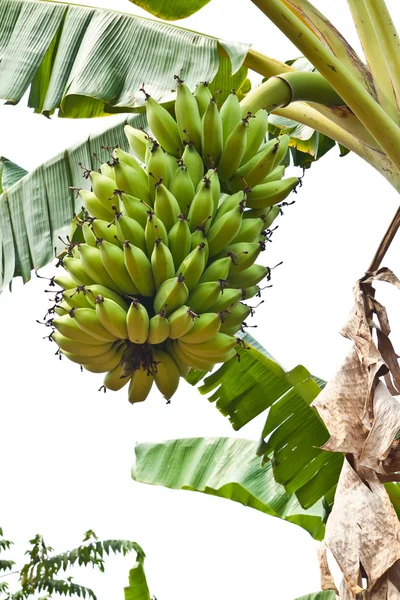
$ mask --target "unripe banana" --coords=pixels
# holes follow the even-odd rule
[[[135,157],[130,154],[119,147],[115,147],[112,154],[113,158],[114,158],[128,165],[134,169],[139,172],[143,172],[143,168],[135,158]],[[113,178],[115,179],[115,175]]]
[[[79,308],[90,308],[91,305],[86,296],[86,290],[85,286],[78,286],[73,289],[65,290],[62,295],[64,300],[70,307]]]
[[[247,191],[245,192],[242,190],[232,195],[226,195],[223,199],[219,206],[214,218],[214,223],[226,213],[239,205],[239,203],[243,201],[244,206],[247,201]]]
[[[211,218],[214,213],[214,201],[212,193],[211,182],[210,178],[204,177],[199,190],[195,195],[189,209],[188,218],[191,232],[194,232],[197,227],[204,225],[206,233],[211,225]]]
[[[169,112],[156,101],[147,94],[146,94],[146,113],[148,122],[151,130],[162,147],[171,154],[178,157],[181,151],[181,141],[177,124]]]
[[[96,242],[97,239],[103,239],[112,244],[118,246],[120,245],[118,241],[115,237],[117,234],[117,230],[115,225],[109,222],[103,220],[95,219],[91,226],[95,241],[95,244],[90,243],[89,245],[94,247],[97,245]]]
[[[185,305],[183,305],[176,310],[170,315],[168,320],[170,325],[169,338],[172,339],[176,339],[181,337],[187,333],[193,328],[194,322],[198,316],[192,309]]]
[[[104,341],[93,337],[88,334],[81,329],[73,318],[68,314],[63,315],[53,319],[51,323],[54,328],[63,336],[70,339],[84,344],[97,345],[104,345]]]
[[[111,208],[111,204],[110,200],[113,196],[114,190],[117,188],[115,180],[101,174],[95,171],[91,171],[90,175],[90,179],[94,194],[102,203],[106,208]]]
[[[112,165],[109,164],[111,163],[105,162],[107,163],[103,163],[100,167],[100,170],[101,174],[106,176],[112,179],[114,179],[114,171]]]
[[[217,300],[210,308],[210,312],[217,312],[215,313],[221,312],[227,310],[230,306],[234,305],[242,299],[242,290],[229,288],[224,290]]]
[[[61,353],[67,357],[71,361],[81,365],[101,365],[108,361],[114,357],[116,352],[116,348],[113,344],[112,347],[108,350],[102,354],[97,356],[84,356],[80,354],[72,353],[62,349]]]
[[[217,171],[217,169],[209,169],[206,174],[205,177],[211,181],[211,190],[213,199],[214,209],[213,214],[215,214],[217,210],[219,204],[220,198],[220,193],[221,189],[220,182]],[[199,182],[199,183],[196,189],[196,193],[198,192],[203,184],[203,180]]]
[[[265,109],[261,109],[255,113],[255,118],[250,120],[247,132],[247,140],[245,152],[240,163],[245,164],[257,153],[267,134],[268,130],[268,114]]]
[[[78,354],[81,356],[97,356],[105,353],[111,348],[112,344],[110,343],[106,343],[93,345],[74,340],[66,337],[57,331],[52,333],[52,338],[61,349],[74,354]]]
[[[128,391],[128,399],[131,404],[144,401],[148,396],[154,381],[154,377],[152,374],[148,373],[147,369],[140,368],[135,370],[131,378]]]
[[[239,272],[231,274],[229,277],[230,286],[238,288],[246,288],[255,285],[267,276],[270,268],[255,264],[250,267],[244,271]]]
[[[215,363],[203,357],[197,356],[186,351],[185,347],[182,346],[179,342],[179,340],[173,340],[172,345],[173,349],[177,356],[179,360],[185,364],[188,364],[191,368],[202,371],[210,371],[215,367]]]
[[[249,299],[257,295],[261,297],[261,290],[259,286],[258,285],[254,285],[249,287],[241,289],[242,295],[242,299]]]
[[[88,301],[93,308],[97,307],[96,306],[95,299],[97,295],[103,296],[112,300],[121,306],[126,311],[128,307],[124,299],[118,294],[109,289],[101,285],[95,284],[93,285],[85,286],[83,292],[85,294]]]
[[[168,339],[166,345],[166,350],[170,355],[173,359],[179,370],[181,377],[185,377],[187,376],[189,372],[191,367],[180,359],[176,353],[174,349],[172,340]]]
[[[161,238],[157,238],[151,257],[151,263],[155,286],[156,289],[159,289],[160,285],[167,279],[174,277],[175,273],[175,267],[173,257],[170,250],[166,245],[162,243]]]
[[[184,277],[187,288],[190,291],[196,286],[204,270],[206,264],[205,245],[206,244],[202,243],[192,251],[191,251],[178,268],[176,274]]]
[[[151,263],[144,252],[139,248],[125,241],[124,246],[124,255],[125,265],[130,276],[140,294],[144,296],[152,296],[155,292],[155,287]]]
[[[125,163],[119,161],[115,161],[114,171],[115,173],[115,180],[114,187],[128,194],[139,198],[145,202],[149,202],[150,198],[148,188],[147,176],[144,170],[136,170]]]
[[[199,356],[203,356],[213,360],[219,356],[228,352],[234,348],[238,343],[236,339],[223,333],[216,333],[214,336],[209,338],[205,341],[198,343],[189,343],[182,338],[179,341],[179,345],[186,350]]]
[[[220,281],[208,282],[198,284],[191,292],[188,299],[188,305],[197,313],[203,313],[209,310],[211,306],[215,303],[220,296],[226,283],[221,280]]]
[[[126,315],[126,326],[129,340],[136,344],[144,344],[147,340],[149,333],[149,316],[146,309],[137,299],[133,299]]]
[[[187,213],[195,194],[195,189],[188,169],[182,161],[172,178],[170,185],[170,191],[176,199],[180,208],[180,213]]]
[[[279,165],[273,169],[268,176],[263,179],[260,183],[259,185],[261,185],[265,183],[269,183],[275,181],[277,181],[283,178],[286,169],[284,165]]]
[[[95,280],[91,278],[86,270],[83,265],[80,259],[69,257],[68,256],[63,259],[62,263],[64,267],[71,276],[78,284],[83,285],[90,285],[95,283]],[[96,252],[99,251],[96,249],[92,249]]]
[[[99,245],[101,258],[104,266],[107,272],[117,287],[122,290],[124,294],[136,295],[140,292],[131,278],[129,273],[125,265],[124,255],[124,251],[120,248],[104,240]]]
[[[54,308],[54,313],[59,316],[62,316],[69,312],[69,306],[66,302],[62,301],[58,306],[57,304]]]
[[[189,344],[196,345],[212,338],[218,333],[221,325],[221,319],[219,315],[215,313],[204,313],[199,315],[194,322],[193,326],[188,333],[180,337],[180,341]]]
[[[191,141],[199,152],[201,152],[201,118],[197,101],[188,88],[180,78],[176,76],[177,82],[177,91],[175,105],[175,113],[180,137],[182,142]]]
[[[222,120],[214,97],[212,96],[202,119],[202,154],[205,164],[209,167],[213,167],[217,164],[222,152],[223,146]]]
[[[62,275],[57,275],[52,278],[53,282],[55,283],[65,290],[76,288],[79,282],[74,279],[73,277],[68,274],[64,274]]]
[[[165,186],[160,180],[155,187],[155,196],[154,211],[156,215],[163,223],[167,231],[168,232],[176,222],[179,214],[181,213],[180,207],[175,197]]]
[[[103,342],[114,342],[118,337],[112,333],[100,323],[95,310],[82,308],[70,310],[70,314],[81,329],[88,334]]]
[[[92,223],[87,222],[83,222],[81,227],[82,233],[86,244],[87,244],[93,247],[96,247],[96,237],[93,232],[92,229]]]
[[[221,107],[220,113],[222,122],[223,132],[223,140],[225,145],[228,138],[233,131],[236,126],[241,120],[241,110],[239,101],[237,96],[235,90],[233,90],[227,97]]]
[[[199,366],[194,367],[198,369],[201,364],[209,367],[211,365],[215,366],[215,363],[220,363],[228,361],[236,355],[236,351],[233,347],[225,352],[221,349],[220,353],[214,355],[208,355],[207,351],[200,350],[197,353],[197,348],[201,348],[201,344],[195,345],[185,344],[177,340],[176,343],[179,348],[180,352],[184,353],[188,360],[193,362],[195,361]],[[205,368],[205,370],[210,370],[209,368]],[[226,334],[217,334],[220,335],[228,335]],[[232,339],[232,335],[228,337]],[[208,342],[203,343],[207,344]]]
[[[104,378],[103,383],[104,387],[113,391],[117,391],[121,389],[130,381],[130,377],[121,377],[122,369],[121,365],[118,365],[112,369],[113,370],[108,371]]]
[[[82,367],[87,370],[94,373],[105,373],[112,370],[118,365],[119,365],[123,357],[126,348],[125,344],[119,346],[117,351],[115,352],[113,356],[104,362],[90,365],[86,364],[82,364]]]
[[[234,244],[226,248],[226,254],[232,254],[232,263],[228,277],[230,278],[232,274],[242,271],[252,266],[260,253],[260,252],[265,250],[265,244],[264,240],[259,242]]]
[[[89,213],[94,217],[105,220],[111,220],[114,214],[111,207],[111,202],[106,206],[100,201],[94,193],[83,189],[79,191],[79,195],[83,202],[84,206]]]
[[[234,175],[240,164],[245,151],[247,140],[247,134],[248,122],[252,115],[249,113],[248,117],[240,120],[236,125],[225,142],[224,146],[218,165],[218,173],[221,180],[226,181]]]
[[[183,162],[186,166],[193,183],[195,189],[204,176],[204,164],[202,159],[200,155],[196,150],[192,143],[187,143],[189,144],[185,144],[185,148],[182,157]]]
[[[206,111],[212,96],[208,86],[208,82],[200,82],[196,87],[194,94],[198,107],[200,115],[202,118]]]
[[[239,303],[231,309],[227,313],[223,315],[223,319],[220,330],[222,332],[228,332],[231,328],[236,327],[240,327],[245,320],[251,312],[251,308],[241,303]]]
[[[296,189],[300,181],[298,177],[292,177],[278,181],[267,183],[254,187],[249,195],[247,206],[251,208],[259,209],[263,209],[279,203],[287,198],[290,193]]]
[[[146,145],[148,140],[148,135],[144,131],[134,128],[127,124],[124,128],[124,132],[128,140],[131,149],[138,158],[143,162],[145,162]]]
[[[289,135],[281,135],[278,139],[280,140],[280,144],[276,153],[273,169],[274,169],[280,165],[285,158],[289,149],[290,137]]]
[[[240,202],[237,206],[226,213],[217,221],[212,225],[208,234],[209,252],[211,257],[216,255],[224,249],[237,235],[240,230],[242,221],[242,216],[244,209],[244,202]]]
[[[274,205],[274,206],[263,209],[253,209],[247,210],[244,216],[245,220],[256,218],[261,218],[264,224],[262,229],[268,229],[272,223],[277,217],[280,213],[280,209],[278,205]]]
[[[144,252],[147,250],[145,240],[145,236],[143,227],[134,219],[128,216],[124,216],[123,214],[119,213],[116,219],[116,234],[118,239],[122,241],[129,241],[134,245],[138,247]]]
[[[99,250],[86,245],[81,245],[79,248],[82,266],[92,280],[89,282],[83,282],[89,285],[92,283],[98,283],[122,295],[123,295],[123,292],[119,286],[115,284],[115,283],[108,273],[103,264],[101,254]]]
[[[204,243],[205,257],[205,263],[207,264],[209,256],[209,248],[204,225],[200,225],[202,226],[197,227],[195,231],[191,235],[191,245],[190,250],[193,250],[201,244]]]
[[[113,301],[100,295],[96,296],[96,314],[99,321],[107,330],[118,338],[123,339],[128,339],[128,334],[126,322],[126,311]]]
[[[162,310],[160,313],[154,316],[150,319],[149,326],[149,331],[147,341],[150,344],[161,344],[169,337],[170,333],[170,324],[168,320],[165,315],[165,311]]]
[[[179,275],[177,277],[166,280],[160,287],[155,297],[153,305],[155,313],[159,313],[164,308],[167,316],[168,316],[180,306],[186,303],[189,293],[187,286],[185,284],[183,276]]]
[[[180,377],[180,373],[178,368],[172,357],[166,351],[153,349],[153,357],[156,362],[156,368],[154,378],[156,385],[159,390],[168,401],[171,398],[178,388]]]
[[[265,223],[263,219],[259,217],[255,218],[246,218],[244,217],[242,221],[241,226],[237,234],[231,242],[232,245],[237,243],[252,242],[256,241],[259,237],[261,232],[265,227]],[[250,211],[245,211],[244,215],[246,215]]]
[[[178,217],[178,222],[170,229],[168,236],[168,242],[170,250],[174,260],[175,269],[181,264],[185,257],[189,254],[191,247],[191,235],[189,226],[186,218],[183,214]]]
[[[163,181],[165,186],[168,186],[172,178],[174,170],[173,170],[165,152],[155,140],[152,144],[147,162],[148,182],[151,198],[154,199],[154,187],[160,179]]]
[[[213,263],[206,268],[199,281],[200,284],[205,282],[222,280],[226,280],[227,278],[232,261],[232,257],[226,257],[214,261]]]
[[[149,206],[148,206],[138,198],[123,193],[119,195],[120,200],[120,204],[121,210],[124,216],[127,216],[135,220],[144,228],[145,228],[147,222]]]
[[[147,252],[147,256],[151,256],[156,241],[159,237],[165,245],[168,245],[168,234],[165,226],[161,219],[156,216],[154,212],[148,210],[148,216],[145,228],[145,239]]]

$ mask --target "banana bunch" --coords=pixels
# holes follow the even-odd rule
[[[190,369],[209,371],[234,357],[240,340],[235,336],[253,310],[244,302],[260,293],[259,283],[271,274],[269,268],[255,263],[270,234],[270,226],[280,211],[279,205],[299,183],[299,178],[282,179],[285,170],[281,163],[288,149],[289,137],[285,136],[264,142],[268,124],[267,114],[264,110],[242,117],[239,100],[232,92],[219,109],[206,84],[200,83],[193,95],[178,77],[174,117],[146,93],[147,117],[152,135],[126,125],[125,130],[133,155],[115,146],[111,159],[96,171],[84,171],[84,176],[90,180],[92,190],[79,192],[83,204],[81,216],[77,218],[80,240],[67,243],[59,264],[66,271],[52,280],[63,289],[56,296],[55,316],[47,323],[53,327],[51,338],[59,347],[58,352],[90,372],[104,373],[104,388],[115,391],[128,384],[128,400],[133,403],[145,400],[154,384],[168,401]]]

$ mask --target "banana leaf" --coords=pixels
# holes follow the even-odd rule
[[[87,168],[98,169],[98,163],[93,155],[94,151],[102,160],[107,160],[108,154],[100,146],[117,145],[126,150],[130,149],[123,131],[124,124],[129,123],[138,128],[145,127],[147,123],[144,115],[131,115],[100,133],[89,137],[54,157],[30,173],[25,175],[0,195],[0,290],[8,285],[15,275],[21,275],[25,283],[31,278],[31,269],[39,269],[50,262],[63,246],[59,239],[69,234],[74,213],[80,213],[82,201],[68,187],[76,187],[89,189],[90,183],[82,177],[82,171],[78,163],[81,162]],[[7,182],[23,173],[13,163],[3,162],[2,182],[5,176]]]
[[[282,486],[275,482],[271,462],[262,465],[256,454],[256,441],[236,438],[185,438],[158,443],[143,443],[135,446],[135,463],[132,469],[132,478],[138,482],[162,486],[173,489],[181,489],[199,492],[232,500],[270,515],[280,518],[304,528],[314,539],[321,540],[324,534],[324,511],[322,502],[318,502],[307,510],[303,509],[294,495],[287,494]]]
[[[168,0],[167,2],[164,0],[129,0],[134,4],[142,8],[157,17],[166,20],[177,20],[186,18],[198,11],[211,1],[209,0]]]
[[[13,185],[28,173],[26,170],[10,160],[4,157],[0,157],[0,193],[9,188]]]
[[[312,377],[308,370],[300,365],[287,373],[255,339],[246,334],[243,338],[244,346],[239,348],[240,362],[235,358],[230,360],[213,373],[205,378],[199,390],[203,395],[215,391],[208,399],[213,402],[223,415],[228,417],[234,429],[238,430],[257,416],[269,409],[257,450],[258,455],[262,457],[264,462],[270,462],[276,481],[284,486],[288,494],[295,494],[303,508],[309,508],[326,495],[332,495],[332,489],[336,486],[343,461],[343,455],[324,451],[319,448],[327,441],[329,434],[324,424],[310,404],[319,393],[324,382]]]
[[[124,588],[124,600],[150,600],[150,594],[143,565],[144,557],[138,558],[138,559],[134,566],[129,572],[129,585]]]
[[[306,595],[296,599],[297,600],[335,600],[337,597],[334,591],[322,591],[320,592],[314,593]]]
[[[59,107],[59,116],[76,118],[102,116],[113,113],[138,111],[144,104],[144,94],[138,91],[144,83],[146,89],[157,101],[166,102],[173,99],[174,75],[182,71],[182,76],[192,90],[199,81],[211,81],[218,75],[220,89],[240,88],[247,76],[247,68],[240,69],[250,45],[222,40],[168,24],[114,11],[56,2],[46,2],[35,0],[3,0],[0,4],[0,97],[11,104],[18,104],[30,86],[29,106],[49,117]],[[221,54],[227,56],[231,64],[231,70],[221,63]],[[231,77],[240,71],[236,79]]]

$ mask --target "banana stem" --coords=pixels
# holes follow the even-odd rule
[[[382,51],[388,68],[395,95],[398,101],[400,100],[400,44],[399,37],[390,14],[384,0],[364,0],[375,30]]]
[[[253,113],[262,108],[266,108],[270,112],[277,108],[286,106],[293,102],[300,101],[307,101],[322,104],[328,106],[343,106],[344,102],[327,82],[325,78],[318,73],[293,71],[294,72],[284,73],[278,76],[272,77],[258,87],[244,98],[241,103],[242,113],[246,115],[249,111]]]
[[[285,34],[314,65],[319,72],[332,86],[375,139],[392,161],[396,168],[400,170],[400,129],[394,124],[392,120],[367,91],[320,40],[279,0],[252,0],[255,5]]]
[[[399,117],[396,104],[396,98],[394,92],[390,75],[383,50],[366,4],[365,0],[348,0],[349,7],[355,24],[360,42],[372,76],[379,103],[398,126],[399,122]]]
[[[250,48],[246,56],[243,64],[248,68],[260,74],[267,79],[273,76],[279,75],[285,72],[292,72],[295,70],[288,65],[279,61],[266,56],[265,55]]]

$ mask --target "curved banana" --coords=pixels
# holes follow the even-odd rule
[[[56,318],[52,319],[52,326],[63,336],[71,340],[85,344],[94,345],[104,345],[104,340],[100,340],[90,335],[82,330],[72,316],[68,314],[63,315]]]
[[[233,349],[238,343],[236,339],[223,333],[216,333],[214,336],[200,343],[187,343],[182,337],[179,341],[180,346],[184,348],[187,351],[197,355],[213,359],[226,353]]]
[[[64,267],[71,276],[78,284],[83,285],[90,285],[95,283],[95,280],[92,278],[90,276],[84,267],[80,259],[74,258],[67,256],[61,261]],[[93,248],[95,252],[99,251]]]
[[[232,261],[232,257],[226,257],[214,261],[213,263],[206,268],[199,281],[200,284],[211,281],[226,280],[227,278]]]
[[[128,140],[131,150],[134,152],[141,162],[145,162],[146,149],[148,140],[148,135],[144,131],[134,128],[127,124],[124,128],[124,132]]]
[[[189,89],[180,78],[176,76],[177,84],[177,91],[175,105],[175,113],[180,137],[182,142],[191,141],[199,152],[201,151],[201,118],[199,108],[196,99],[192,94]]]
[[[179,358],[174,349],[172,340],[168,339],[166,345],[166,351],[173,359],[178,368],[181,377],[186,377],[190,371],[191,367]]]
[[[110,332],[110,331],[101,324],[94,309],[79,308],[71,310],[70,314],[74,319],[79,327],[85,332],[103,342],[114,342],[118,337]]]
[[[171,154],[178,157],[181,151],[181,141],[177,123],[166,109],[164,108],[148,94],[144,92],[146,97],[146,115],[151,130],[162,147]]]
[[[245,152],[240,163],[245,164],[257,153],[267,134],[268,130],[268,113],[265,109],[261,109],[255,113],[254,118],[250,120],[247,132],[247,139]]]
[[[237,123],[225,142],[221,156],[218,165],[218,173],[221,180],[226,181],[232,177],[239,167],[246,148],[247,138],[247,131],[249,119],[253,116],[249,113],[247,117],[241,120]]]
[[[110,299],[120,305],[123,309],[127,310],[127,305],[124,299],[120,295],[105,287],[105,286],[94,284],[95,285],[84,286],[83,294],[86,294],[86,297],[90,305],[94,308],[97,306],[95,300],[96,296],[100,295]]]
[[[188,333],[180,337],[180,341],[189,344],[197,345],[215,337],[219,330],[221,325],[221,317],[216,313],[203,313],[198,316],[194,322],[192,327]]]
[[[113,301],[100,295],[96,296],[96,315],[101,324],[113,335],[121,339],[128,339],[128,334],[126,322],[126,311]]]
[[[101,259],[106,270],[110,277],[118,288],[122,290],[124,294],[131,295],[135,295],[139,293],[138,289],[131,278],[125,265],[124,252],[121,248],[114,245],[104,240],[99,243]]]
[[[61,354],[66,356],[69,360],[78,364],[87,366],[94,365],[101,365],[108,361],[114,357],[116,353],[116,348],[113,344],[112,347],[101,355],[93,356],[84,356],[80,354],[76,354],[65,350],[61,350]]]
[[[185,148],[182,157],[182,161],[186,166],[195,188],[204,176],[204,164],[202,159],[200,155],[195,148],[193,144],[189,142],[185,144]]]
[[[233,287],[242,288],[246,288],[255,285],[267,276],[270,268],[255,264],[250,267],[247,270],[231,274],[229,277],[230,285]]]
[[[178,268],[176,274],[184,277],[186,286],[189,292],[196,286],[204,270],[206,263],[205,244],[201,243],[195,249],[191,251]]]
[[[103,239],[110,243],[117,246],[120,246],[120,244],[116,238],[117,232],[116,226],[108,221],[101,220],[96,218],[91,225],[91,229],[95,239],[94,238],[95,243],[87,244],[96,247],[96,240]]]
[[[202,118],[202,154],[204,162],[208,167],[213,167],[217,164],[222,152],[223,146],[223,133],[221,116],[217,106],[215,97],[211,97],[206,110]]]
[[[125,216],[121,213],[116,216],[116,234],[118,238],[122,241],[128,241],[134,245],[138,247],[144,252],[146,252],[146,247],[144,230],[142,226],[134,219],[128,216]]]
[[[245,242],[250,243],[258,240],[262,230],[266,228],[264,219],[259,217],[255,218],[248,218],[244,217],[242,221],[241,226],[236,236],[231,240],[230,244],[232,245]],[[246,215],[249,211],[246,211],[245,214]]]
[[[212,257],[220,253],[237,235],[240,230],[242,222],[242,215],[244,211],[244,203],[242,202],[237,206],[221,216],[219,220],[212,225],[208,234],[209,254]]]
[[[147,256],[150,257],[154,248],[155,243],[158,238],[161,238],[162,242],[166,245],[168,245],[168,234],[165,226],[163,222],[156,216],[154,212],[148,210],[148,216],[145,228],[145,239],[147,252]]]
[[[180,212],[184,214],[187,213],[191,204],[195,194],[195,190],[192,179],[190,175],[188,167],[182,161],[178,168],[175,172],[173,176],[169,187],[170,191],[176,199],[180,208]]]
[[[144,296],[152,296],[155,291],[155,286],[151,263],[144,252],[139,248],[125,241],[124,246],[124,255],[125,265],[130,276],[140,294]]]
[[[169,323],[170,327],[169,336],[170,339],[176,339],[181,337],[187,333],[191,330],[198,315],[194,313],[192,309],[185,305],[183,305],[172,313],[169,317]]]
[[[179,360],[183,363],[189,365],[191,368],[202,371],[210,371],[215,367],[215,362],[208,360],[202,356],[203,357],[198,356],[186,351],[185,347],[180,344],[179,340],[174,340],[172,343],[172,347]]]
[[[198,107],[201,118],[206,111],[212,96],[208,86],[208,82],[199,82],[195,89],[194,96],[196,100]]]
[[[153,357],[157,364],[154,376],[155,384],[159,390],[168,401],[171,398],[178,388],[180,377],[180,373],[178,367],[172,357],[165,351],[158,349],[153,349]]]
[[[79,195],[83,202],[84,208],[94,217],[104,220],[110,220],[113,218],[112,201],[105,205],[101,202],[94,193],[83,189],[79,191]]]
[[[154,381],[154,376],[145,369],[139,368],[133,372],[130,382],[128,392],[128,399],[131,404],[139,402],[145,401],[149,394]]]
[[[145,202],[149,202],[150,198],[148,188],[148,183],[147,176],[144,170],[140,166],[140,170],[136,170],[126,163],[116,160],[114,168],[115,176],[115,180],[114,187],[126,193],[135,197],[138,197]]]
[[[224,293],[224,282],[220,281],[207,282],[199,284],[192,290],[187,301],[189,306],[197,313],[203,313],[208,311],[215,303],[220,296],[220,295]]]
[[[174,195],[166,188],[164,184],[159,181],[155,186],[155,195],[154,210],[155,214],[163,223],[167,231],[168,232],[176,222],[179,214],[181,213],[180,207]]]
[[[196,193],[190,206],[188,215],[188,219],[191,233],[199,226],[204,226],[206,233],[211,225],[211,218],[214,213],[214,200],[212,192],[211,182],[211,178],[204,177],[199,189]]]
[[[111,204],[110,200],[114,194],[114,190],[117,188],[115,180],[111,178],[101,174],[95,171],[90,171],[90,179],[93,191],[95,195],[101,202],[105,207],[111,209]]]
[[[52,278],[53,282],[58,285],[65,290],[70,290],[68,289],[76,288],[79,282],[74,279],[70,274],[65,274],[61,275],[57,275]]]
[[[242,298],[242,290],[238,289],[228,288],[223,291],[217,300],[210,308],[210,312],[216,312],[216,313],[224,311],[241,300]]]
[[[189,253],[191,248],[191,234],[187,219],[184,215],[179,215],[178,220],[168,233],[168,242],[171,253],[173,257],[175,268],[178,267]]]
[[[137,299],[133,299],[126,315],[126,326],[129,340],[136,344],[144,344],[147,340],[149,333],[149,321],[150,321],[148,313],[146,309]]]
[[[172,278],[175,274],[175,269],[174,260],[170,250],[166,245],[162,243],[161,238],[157,238],[151,257],[151,263],[153,276],[156,290],[165,280]]]
[[[105,353],[111,348],[112,344],[110,343],[105,343],[93,345],[68,338],[63,335],[57,331],[52,333],[52,338],[61,349],[74,354],[78,354],[85,357],[98,356]]]
[[[151,318],[149,322],[149,331],[147,341],[150,344],[161,344],[169,337],[170,333],[170,324],[164,313],[166,312],[162,310],[162,311]]]
[[[110,276],[103,264],[102,258],[100,250],[83,244],[79,247],[80,259],[82,266],[92,280],[87,284],[98,283],[122,295],[124,292],[114,281]],[[118,249],[114,246],[112,247]]]
[[[155,296],[153,306],[155,313],[159,313],[164,308],[167,317],[180,306],[186,303],[189,293],[187,286],[185,284],[183,275],[178,275],[178,276],[167,280],[162,283]]]
[[[119,199],[120,207],[122,214],[131,218],[138,222],[144,230],[146,225],[148,217],[148,211],[150,207],[140,199],[136,197],[123,193],[119,193]]]
[[[286,199],[289,194],[296,189],[300,182],[299,178],[295,177],[290,177],[290,178],[268,183],[261,184],[253,188],[249,196],[247,204],[248,207],[258,209],[263,209],[279,203]]]
[[[117,391],[123,388],[130,380],[130,376],[126,377],[121,376],[122,372],[122,368],[119,364],[112,369],[113,370],[108,371],[104,378],[103,383],[104,387],[113,391]]]
[[[241,112],[240,103],[235,91],[233,90],[227,97],[221,107],[220,111],[222,123],[223,133],[223,141],[225,145],[228,138],[234,129],[241,119]]]
[[[122,359],[125,352],[126,348],[125,344],[118,346],[118,348],[111,358],[108,359],[103,362],[89,365],[87,364],[82,364],[82,367],[91,372],[96,373],[105,373],[112,370],[118,365],[119,365]]]

